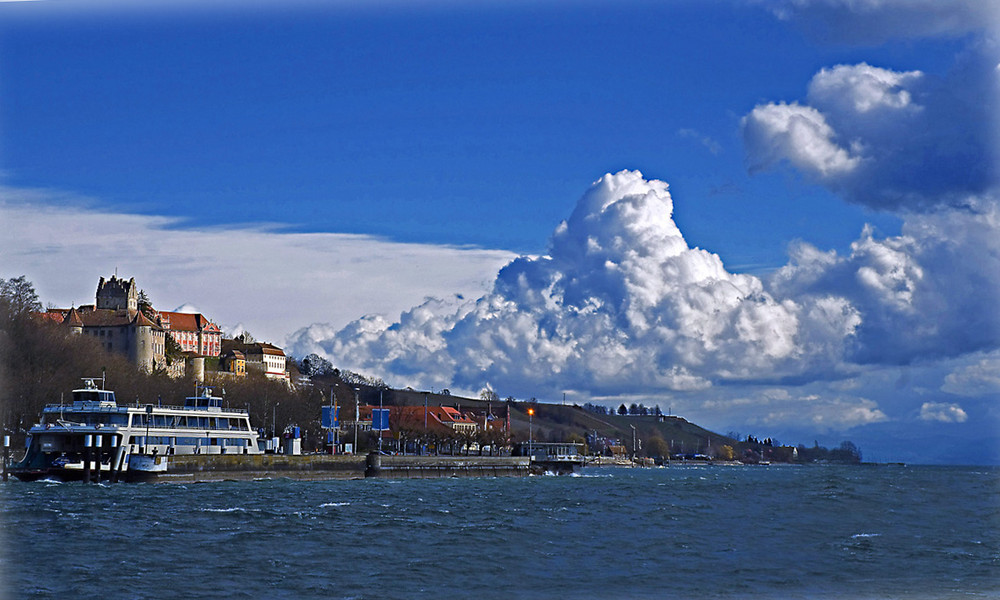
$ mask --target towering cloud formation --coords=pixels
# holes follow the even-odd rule
[[[297,355],[318,351],[346,368],[371,371],[415,385],[477,389],[489,381],[513,394],[540,394],[575,388],[594,394],[703,389],[716,383],[806,381],[842,377],[868,364],[908,364],[918,360],[996,350],[1000,336],[1000,212],[992,196],[968,200],[979,209],[915,215],[906,221],[902,235],[881,240],[867,229],[845,257],[801,242],[792,248],[791,262],[765,281],[750,275],[728,273],[717,254],[689,247],[672,219],[673,204],[665,182],[645,179],[636,171],[624,171],[603,176],[584,194],[570,218],[555,229],[547,256],[517,258],[500,271],[489,294],[473,302],[432,300],[403,313],[395,324],[379,316],[364,317],[338,332],[317,324],[292,335],[290,346]]]
[[[311,328],[296,333],[292,346],[299,352],[320,350],[350,368],[388,370],[433,384],[475,387],[492,380],[513,391],[583,387],[595,393],[655,388],[681,390],[707,387],[712,381],[765,380],[804,376],[821,364],[824,370],[838,363],[862,319],[845,299],[823,293],[810,294],[804,302],[774,299],[757,277],[728,273],[717,255],[688,246],[672,219],[673,204],[665,182],[645,179],[636,171],[605,175],[582,197],[570,218],[553,232],[548,256],[518,258],[500,270],[491,293],[473,303],[458,307],[431,301],[404,314],[397,324],[373,316],[354,323],[330,338]]]

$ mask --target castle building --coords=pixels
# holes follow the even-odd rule
[[[166,366],[165,351],[165,334],[163,328],[138,310],[138,292],[134,278],[127,281],[113,276],[108,280],[100,278],[96,295],[96,304],[67,309],[49,309],[45,318],[58,321],[75,333],[94,337],[108,351],[123,354],[145,371],[152,371]]]
[[[138,312],[138,290],[133,277],[127,282],[112,275],[111,280],[105,280],[102,276],[99,281],[96,296],[96,308],[104,310],[124,310],[131,314]]]

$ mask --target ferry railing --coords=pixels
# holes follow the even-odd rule
[[[144,408],[147,404],[136,403],[131,405],[100,406],[86,406],[87,411],[92,412],[126,412],[130,408]],[[180,410],[190,411],[191,410],[204,411],[208,407],[197,407],[170,405],[153,405],[155,409]],[[67,411],[73,410],[73,404],[47,404],[44,408],[45,412],[54,409],[61,409]],[[238,408],[214,407],[223,412],[239,414],[249,414],[245,408]]]

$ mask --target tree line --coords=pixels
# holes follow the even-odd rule
[[[113,390],[120,404],[149,404],[182,405],[186,397],[195,394],[195,381],[190,377],[174,378],[161,371],[149,373],[140,369],[123,355],[109,351],[93,337],[73,334],[63,325],[41,317],[42,305],[31,282],[22,276],[0,281],[0,427],[19,444],[30,427],[38,421],[45,405],[71,401],[71,390],[81,387],[81,378],[104,378],[107,389]],[[282,382],[267,380],[262,374],[248,373],[246,377],[215,381],[217,394],[225,390],[224,401],[229,407],[249,409],[253,425],[278,433],[289,423],[317,423],[311,432],[317,436],[321,400],[314,390],[291,389]],[[151,310],[152,304],[144,297],[144,309]]]

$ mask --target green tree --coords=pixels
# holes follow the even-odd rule
[[[156,316],[156,312],[151,301],[145,291],[146,290],[140,290],[138,294],[138,309],[143,315],[151,320],[155,320]]]
[[[184,352],[180,345],[176,341],[170,333],[165,333],[165,344],[164,351],[168,366],[169,365],[173,364],[174,361],[183,360],[184,356]]]
[[[718,450],[717,456],[720,460],[730,461],[734,460],[735,456],[735,452],[732,446],[728,445],[724,445]]]
[[[845,463],[851,463],[855,464],[860,463],[862,458],[861,451],[853,442],[844,440],[839,447],[830,451],[829,455],[831,461]]]
[[[646,455],[650,457],[665,457],[669,456],[669,445],[663,438],[657,435],[646,440],[644,447]]]

